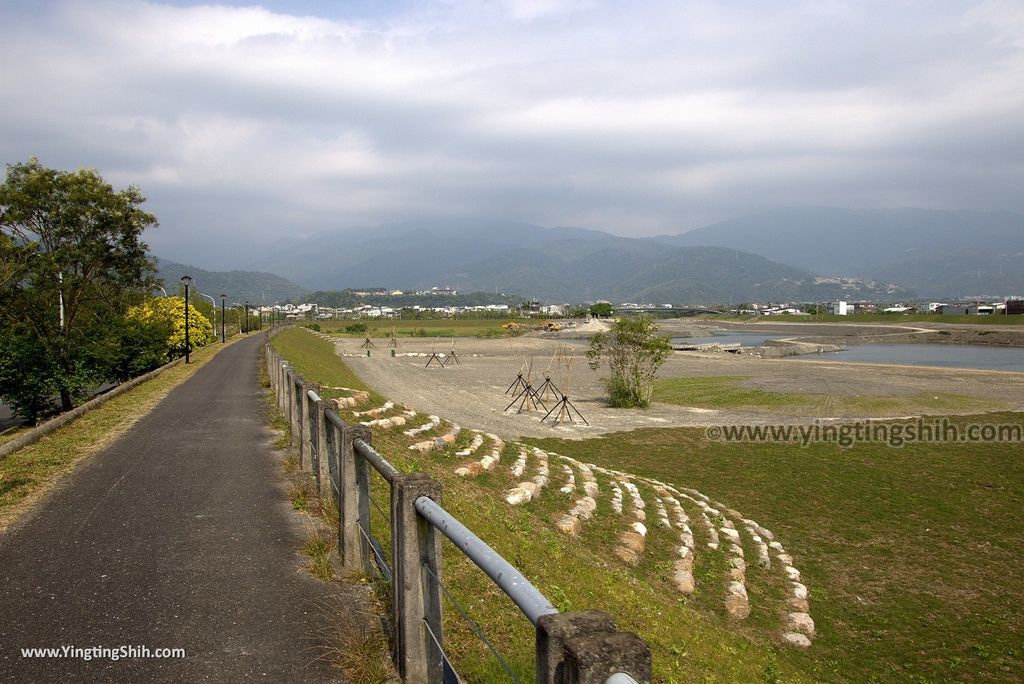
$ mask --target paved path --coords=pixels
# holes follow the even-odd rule
[[[260,337],[230,346],[174,391],[129,433],[80,467],[26,522],[0,537],[0,681],[235,681],[254,678],[275,682],[336,680],[315,639],[322,623],[315,619],[335,589],[302,572],[296,550],[303,542],[279,483],[280,475],[263,417],[263,394],[255,379]],[[21,648],[78,646],[186,648],[186,659],[31,659],[21,657]]]

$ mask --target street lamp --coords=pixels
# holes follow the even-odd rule
[[[185,363],[189,365],[190,361],[189,310],[189,287],[192,281],[190,276],[185,275],[181,277],[180,281],[184,287],[185,321]]]
[[[245,316],[245,332],[248,333],[250,324],[249,319],[249,302],[244,302]]]
[[[226,330],[225,307],[225,302],[226,294],[220,294],[222,300],[221,305],[221,328],[222,344],[226,342]]]

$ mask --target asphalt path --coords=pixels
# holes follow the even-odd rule
[[[264,418],[264,395],[256,381],[260,336],[231,345],[171,393],[130,431],[80,467],[22,523],[0,536],[0,681],[234,681],[254,679],[277,682],[338,680],[323,653],[325,605],[338,600],[337,587],[316,580],[303,570],[297,550],[304,540],[280,483],[280,470]],[[21,656],[24,648],[65,648],[140,649],[185,648],[186,658],[30,658]]]

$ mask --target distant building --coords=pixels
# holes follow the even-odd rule
[[[838,301],[831,303],[830,308],[831,313],[835,315],[844,316],[848,315],[848,303],[845,301]]]
[[[1011,300],[1006,300],[1004,313],[1008,315],[1024,315],[1024,299],[1009,299]]]

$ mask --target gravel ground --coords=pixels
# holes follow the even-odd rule
[[[362,379],[384,395],[423,413],[439,415],[463,426],[489,430],[507,439],[522,436],[553,436],[578,440],[604,433],[648,427],[701,426],[730,424],[803,423],[829,417],[809,406],[805,415],[781,415],[777,412],[715,410],[658,404],[644,410],[611,409],[605,405],[601,371],[590,371],[585,359],[586,339],[525,337],[495,340],[459,337],[454,346],[463,364],[426,368],[427,357],[391,356],[382,348],[367,359],[356,338],[336,341],[337,350],[349,357],[345,360]],[[1000,402],[1010,410],[1024,410],[1024,374],[990,371],[854,364],[809,360],[762,359],[723,353],[676,352],[660,371],[659,377],[745,376],[745,385],[771,391],[832,396],[910,397],[925,394],[957,394]],[[552,381],[568,395],[590,425],[579,423],[553,425],[541,422],[542,412],[515,413],[504,409],[513,398],[504,392],[516,379],[517,371],[532,360],[534,385],[541,384],[550,365]],[[451,349],[452,339],[401,339],[399,354],[442,352]],[[576,352],[570,377],[553,356],[560,347]],[[673,322],[662,330],[673,335],[694,327]],[[877,336],[879,325],[863,332]],[[823,334],[800,325],[809,334]]]

